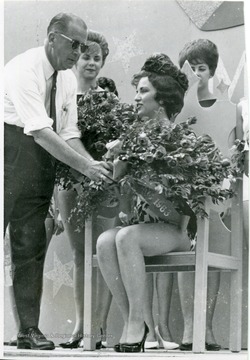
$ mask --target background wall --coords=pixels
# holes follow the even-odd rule
[[[107,76],[115,79],[121,100],[132,103],[135,93],[130,83],[132,75],[140,69],[147,56],[154,52],[163,52],[169,55],[172,60],[177,63],[179,52],[187,41],[198,38],[207,38],[216,43],[222,60],[221,73],[226,81],[230,82],[235,78],[231,100],[236,103],[244,94],[243,74],[239,66],[245,48],[244,25],[224,30],[205,32],[198,29],[190,20],[176,1],[158,0],[82,0],[78,1],[6,1],[4,11],[5,27],[5,62],[9,61],[14,56],[30,48],[42,45],[46,35],[46,28],[51,18],[57,13],[63,11],[75,13],[85,20],[89,28],[97,30],[104,34],[109,42],[110,54],[100,76]],[[44,289],[41,318],[41,330],[57,343],[69,338],[74,326],[74,309],[72,271],[73,264],[70,246],[64,233],[59,236],[53,238],[48,252],[45,266]],[[214,320],[215,337],[222,346],[228,347],[228,316],[229,312],[228,299],[228,274],[223,274],[220,294]],[[5,258],[5,332],[4,337],[7,342],[16,332],[11,309],[8,292],[10,283],[9,272],[9,256]],[[178,290],[175,286],[172,300],[171,327],[174,338],[177,342],[181,340],[183,322],[179,303]],[[119,338],[121,323],[119,312],[113,303],[110,314],[108,334],[117,334],[109,340],[112,344]],[[244,282],[243,347],[247,346],[247,253],[245,249]],[[157,316],[157,307],[154,314]]]
[[[179,52],[189,40],[197,38],[207,38],[216,43],[220,54],[230,79],[232,80],[245,47],[244,26],[235,27],[230,29],[206,32],[199,30],[191,21],[176,1],[160,0],[116,0],[46,1],[5,1],[5,58],[6,62],[16,55],[31,47],[41,46],[46,36],[47,26],[51,18],[57,13],[63,11],[70,11],[82,17],[86,22],[89,28],[95,29],[104,34],[108,41],[110,50],[105,66],[101,72],[101,76],[109,76],[116,81],[122,100],[132,102],[134,95],[134,91],[130,84],[131,76],[139,70],[146,57],[155,52],[164,52],[169,55],[172,60],[177,63]],[[233,100],[237,101],[242,94],[237,90]]]

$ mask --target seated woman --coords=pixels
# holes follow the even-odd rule
[[[122,220],[127,226],[108,230],[99,236],[97,243],[97,255],[100,269],[107,284],[122,314],[124,325],[119,344],[115,345],[115,352],[139,352],[144,349],[144,345],[149,329],[145,322],[144,307],[146,277],[144,256],[151,256],[163,254],[173,251],[185,251],[190,249],[190,242],[186,231],[187,217],[183,214],[182,219],[185,225],[180,228],[176,223],[165,222],[146,209],[144,202],[139,195],[136,208],[139,222],[131,225],[130,219],[134,216],[134,207],[130,213],[124,206]],[[188,82],[186,77],[172,62],[166,54],[155,54],[150,59],[150,68],[147,67],[147,60],[141,73],[134,76],[133,82],[137,87],[137,94],[135,98],[139,116],[142,118],[146,116],[150,118],[165,122],[173,121],[176,115],[182,110],[184,95],[188,87]]]
[[[179,55],[179,64],[181,68],[186,60],[189,61],[191,68],[200,80],[198,85],[197,96],[201,107],[207,108],[213,106],[217,100],[214,94],[209,91],[209,79],[213,77],[216,70],[219,56],[217,47],[214,43],[207,39],[199,39],[188,42],[181,51]],[[148,283],[147,285],[150,290],[146,299],[146,308],[147,320],[150,330],[149,338],[150,342],[146,343],[146,347],[160,346],[154,341],[156,336],[162,343],[165,349],[168,350],[175,348],[177,344],[173,342],[168,322],[169,318],[173,280],[173,274],[167,273],[161,273],[156,275],[156,288],[158,299],[158,325],[155,330],[155,335],[153,329],[153,319],[152,310],[153,290],[152,274],[148,274]],[[188,351],[192,350],[193,340],[193,321],[194,287],[194,273],[188,272],[178,272],[178,282],[180,298],[184,322],[184,329],[182,342],[179,348],[184,351]],[[216,342],[212,328],[212,324],[220,283],[220,272],[209,272],[208,277],[207,317],[206,332],[206,350],[211,351],[218,351],[221,347]],[[195,250],[195,242],[192,249]],[[202,117],[198,120],[202,121]]]

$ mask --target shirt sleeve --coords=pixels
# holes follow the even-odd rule
[[[26,70],[20,70],[20,67],[16,66],[11,67],[6,69],[5,74],[5,90],[6,94],[9,98],[13,105],[17,114],[24,126],[24,133],[31,136],[31,131],[39,130],[48,127],[52,128],[53,120],[48,117],[44,103],[44,100],[42,95],[38,77],[34,72]]]

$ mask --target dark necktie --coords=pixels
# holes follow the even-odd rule
[[[50,119],[51,117],[54,121],[52,126],[54,131],[56,132],[56,105],[55,101],[56,95],[56,86],[57,76],[58,72],[56,71],[53,73],[52,84],[50,99]]]

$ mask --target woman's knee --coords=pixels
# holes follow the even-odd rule
[[[100,235],[99,236],[97,240],[96,247],[97,252],[98,256],[101,256],[104,252],[105,254],[110,251],[111,248],[115,246],[115,237],[112,232],[108,230]]]
[[[126,228],[122,228],[116,235],[115,241],[117,250],[125,255],[129,252],[131,252],[131,248],[132,248],[139,245],[136,239],[136,234],[133,228],[132,230],[131,227],[124,227]]]

